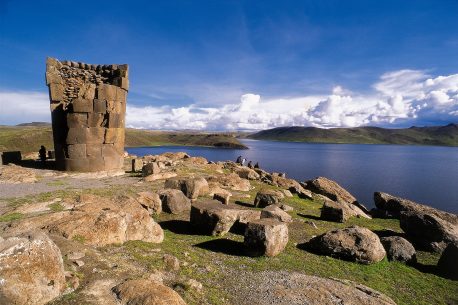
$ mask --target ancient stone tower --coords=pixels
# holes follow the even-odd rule
[[[126,99],[129,84],[128,79],[128,65],[95,65],[66,61],[61,62],[53,58],[47,58],[46,69],[46,82],[49,88],[52,118],[52,124],[56,161],[58,169],[73,171],[91,171],[114,170],[122,169],[124,152]]]

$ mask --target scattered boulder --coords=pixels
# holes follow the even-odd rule
[[[260,175],[255,171],[254,170],[247,167],[240,167],[236,169],[235,172],[240,178],[251,180],[258,180],[260,179]]]
[[[52,240],[47,235],[39,231],[26,233],[0,241],[0,304],[22,304],[39,305],[47,303],[60,295],[66,287],[64,268],[61,252]]]
[[[293,207],[290,206],[285,204],[282,204],[280,207],[283,211],[288,212],[295,210],[293,208]]]
[[[214,200],[200,200],[192,205],[191,209],[190,220],[191,224],[198,230],[204,234],[207,234],[215,236],[220,236],[227,233],[235,223],[240,223],[245,224],[253,220],[260,218],[260,211],[247,209],[243,209],[235,205],[223,205],[219,202]]]
[[[145,181],[150,182],[167,179],[177,176],[177,174],[173,172],[161,172],[163,173],[152,174],[147,176],[142,179]]]
[[[321,215],[320,217],[324,220],[338,222],[342,223],[347,221],[350,217],[355,216],[359,217],[370,218],[370,217],[357,207],[344,202],[336,202],[325,198],[323,206],[321,210]]]
[[[323,177],[318,177],[312,180],[306,181],[306,188],[315,193],[323,195],[327,197],[333,201],[346,203],[350,205],[355,205],[365,213],[368,214],[368,211],[366,207],[358,202],[355,197],[342,187],[336,182],[327,178]]]
[[[232,195],[233,194],[228,191],[223,189],[222,190],[214,193],[213,198],[215,200],[217,200],[226,205],[228,205],[230,201],[230,198]]]
[[[190,158],[190,155],[184,152],[167,152],[160,155],[161,156],[172,161],[175,161],[182,160]]]
[[[121,244],[129,240],[140,240],[155,243],[159,243],[163,241],[164,235],[162,228],[150,216],[146,209],[142,208],[135,199],[126,197],[118,199],[116,202],[108,198],[92,195],[85,195],[82,203],[69,212],[62,212],[62,216],[56,221],[46,226],[49,231],[63,236],[68,239],[72,239],[81,241],[86,244],[97,246],[102,246],[110,244]]]
[[[252,188],[251,187],[249,180],[241,178],[236,174],[234,173],[229,173],[231,174],[225,175],[213,176],[208,178],[209,183],[210,182],[215,182],[219,183],[222,187],[226,187],[232,189],[230,190],[239,191],[248,191]]]
[[[261,219],[264,218],[270,218],[274,219],[287,223],[292,222],[292,217],[287,213],[279,207],[276,205],[270,205],[266,207],[261,211]]]
[[[132,166],[131,168],[132,172],[139,172],[143,170],[143,160],[139,158],[135,158],[130,162],[132,162]]]
[[[159,166],[157,162],[150,162],[142,166],[142,173],[143,177],[150,176],[148,175],[158,174],[161,172],[161,168]]]
[[[405,239],[399,236],[390,236],[388,237],[382,237],[380,240],[386,251],[388,260],[391,261],[397,261],[407,263],[416,263],[416,253],[415,249],[411,243]]]
[[[266,189],[268,190],[259,190],[257,194],[254,201],[254,206],[257,207],[263,208],[270,205],[277,204],[281,201],[284,197],[283,193],[279,191]]]
[[[209,191],[209,186],[207,180],[201,177],[199,178],[174,178],[166,180],[165,184],[165,188],[178,189],[182,191],[188,198],[193,200],[198,198],[200,196],[207,194]]]
[[[112,289],[121,305],[186,305],[186,304],[179,294],[172,289],[158,282],[145,279],[138,279],[136,280],[127,280],[112,288]]]
[[[458,280],[458,243],[450,243],[445,249],[442,253],[437,266],[440,275],[441,275],[454,280]]]
[[[165,266],[168,271],[178,271],[180,268],[180,261],[174,256],[169,254],[165,254],[163,257],[163,259]]]
[[[308,244],[309,249],[320,254],[326,255],[365,264],[369,264],[381,261],[385,257],[386,253],[384,248],[380,241],[379,237],[369,229],[357,226],[353,226],[347,228],[334,230],[330,231],[311,239]]]
[[[154,214],[159,215],[162,211],[162,202],[159,195],[155,193],[149,192],[141,192],[137,193],[138,197],[136,199],[150,214]]]
[[[453,223],[432,213],[425,213],[421,211],[415,210],[416,211],[402,212],[400,218],[400,225],[402,229],[406,234],[407,238],[417,246],[428,251],[441,252],[446,248],[449,243],[458,243],[458,222]]]
[[[291,191],[284,189],[280,190],[282,191],[285,197],[289,197],[289,198],[293,197],[293,195]]]
[[[288,234],[288,228],[286,224],[275,219],[269,218],[265,218],[257,220],[248,223],[244,235],[244,244],[246,247],[249,254],[255,256],[264,256],[272,257],[277,255],[282,252],[285,248],[289,239]]]
[[[182,191],[175,189],[166,189],[158,192],[162,202],[162,210],[165,212],[175,214],[179,214],[185,211],[189,211],[191,208],[191,203],[189,199],[184,195]]]

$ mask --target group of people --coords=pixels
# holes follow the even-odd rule
[[[242,165],[240,166],[244,166],[245,162],[247,161],[244,157],[240,156],[236,159],[236,163]],[[247,167],[252,168],[259,168],[259,164],[257,161],[255,165],[252,164],[252,161],[249,161],[247,165]]]

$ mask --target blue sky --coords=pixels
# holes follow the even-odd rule
[[[286,125],[331,127],[368,125],[389,126],[432,125],[458,121],[458,0],[364,1],[75,1],[0,1],[0,124],[14,124],[30,120],[49,120],[44,72],[46,56],[92,63],[128,63],[130,67],[130,87],[127,125],[134,127],[164,129],[260,129]]]

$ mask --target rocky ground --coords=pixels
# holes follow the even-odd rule
[[[457,247],[457,216],[382,193],[375,194],[377,211],[369,211],[352,196],[333,181],[323,178],[300,182],[275,174],[239,166],[231,162],[209,163],[205,159],[178,153],[135,159],[136,171],[131,171],[132,157],[125,158],[126,173],[67,173],[9,165],[0,167],[0,304],[312,304],[458,304],[458,284],[456,277]]]

